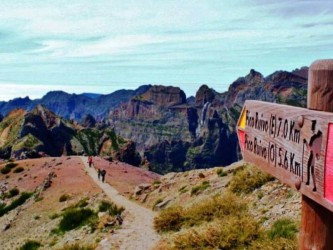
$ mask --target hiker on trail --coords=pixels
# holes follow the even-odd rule
[[[93,160],[92,156],[89,156],[88,159],[89,167],[91,167],[93,162]]]
[[[101,171],[98,167],[97,173],[98,171],[98,179],[100,180],[101,175]]]
[[[103,170],[101,170],[102,181],[104,184],[105,179],[106,171],[104,168]]]

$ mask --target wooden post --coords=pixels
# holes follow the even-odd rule
[[[300,245],[301,250],[323,249],[332,250],[333,248],[333,213],[314,201],[302,194],[302,216],[301,220]],[[309,109],[329,112],[333,112],[333,60],[318,60],[312,64],[309,71],[308,96],[307,108]]]

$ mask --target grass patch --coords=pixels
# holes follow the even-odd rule
[[[81,245],[78,243],[74,243],[76,244],[68,244],[59,249],[60,250],[93,250],[97,247],[93,245]]]
[[[63,232],[69,231],[87,224],[97,217],[93,210],[89,209],[72,209],[65,211],[62,216],[62,218],[59,224],[59,230]]]
[[[88,202],[88,198],[83,198],[85,199],[81,199],[75,206],[75,208],[82,208],[86,207],[89,203]]]
[[[174,239],[174,247],[171,249],[248,249],[247,247],[251,242],[259,237],[260,233],[260,225],[249,215],[244,214],[241,216],[229,216],[214,221],[205,226],[198,227],[184,231],[186,232],[177,233]]]
[[[180,230],[183,225],[184,221],[186,220],[185,215],[185,211],[182,207],[178,206],[173,206],[171,207],[166,209],[161,211],[161,212],[154,220],[154,228],[159,232],[177,231]]]
[[[293,220],[284,218],[286,219],[280,219],[275,222],[274,223],[271,228],[268,232],[268,237],[272,240],[278,238],[293,239],[295,238],[298,231],[298,228],[294,221]]]
[[[113,202],[105,201],[107,200],[102,200],[99,206],[99,211],[102,212],[107,212],[109,215],[114,216],[119,214],[120,216],[122,213],[125,209],[123,207],[119,207],[115,204]]]
[[[223,177],[228,175],[227,174],[223,169],[224,168],[219,168],[219,170],[218,168],[216,172],[219,177]]]
[[[30,240],[26,242],[25,241],[24,245],[19,248],[19,250],[36,250],[42,246],[41,243],[38,242],[33,240]]]
[[[64,194],[59,197],[59,202],[64,202],[70,199],[70,196],[68,194]]]
[[[191,189],[191,196],[194,195],[196,195],[210,187],[210,185],[209,181],[205,181],[200,185],[196,186]]]
[[[227,216],[232,215],[238,216],[244,213],[247,209],[246,203],[236,196],[237,195],[227,193],[223,196],[218,196],[205,200],[194,205],[186,209],[178,206],[173,206],[166,209],[162,211],[159,215],[155,217],[154,221],[154,225],[155,229],[159,232],[176,231],[180,230],[182,227],[187,228],[195,225],[199,225],[208,221],[212,221],[216,218],[223,218]]]
[[[13,170],[14,173],[19,173],[24,171],[24,168],[22,167],[18,167]]]
[[[27,193],[25,192],[21,194],[20,197],[12,201],[11,204],[2,208],[0,208],[0,217],[12,210],[25,203],[27,199],[29,199],[32,195],[32,193]]]
[[[259,250],[257,249],[280,250],[297,250],[297,240],[295,236],[297,229],[294,223],[289,220],[275,223],[270,230],[264,230],[261,225],[261,221],[257,221],[249,212],[246,202],[235,194],[229,192],[221,196],[217,196],[203,200],[187,208],[176,206],[170,207],[160,212],[154,219],[154,226],[157,232],[162,233],[167,233],[160,243],[158,249],[168,250],[189,249],[201,249],[210,250],[221,249],[225,250],[238,249]]]
[[[187,186],[183,186],[177,191],[181,194],[186,193],[188,191]]]
[[[234,172],[234,175],[229,185],[229,189],[233,192],[237,194],[239,194],[243,193],[247,194],[260,187],[266,183],[270,181],[274,180],[274,177],[263,172],[255,167],[248,165],[247,165],[243,168],[239,169],[239,170]]]

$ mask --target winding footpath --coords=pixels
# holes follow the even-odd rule
[[[85,169],[90,176],[96,183],[114,203],[125,208],[126,216],[121,229],[116,230],[116,233],[111,235],[101,241],[97,249],[100,250],[114,249],[127,250],[149,250],[156,244],[159,239],[159,236],[153,228],[153,224],[154,212],[135,203],[118,193],[119,192],[107,183],[103,183],[98,179],[96,170],[93,168],[89,168],[87,161],[87,157],[80,157],[85,167]]]

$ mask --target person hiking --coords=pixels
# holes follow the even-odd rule
[[[103,181],[103,184],[105,180],[106,170],[105,169],[101,170],[102,183]]]
[[[89,167],[91,167],[93,163],[93,159],[92,156],[89,156],[88,159]]]
[[[101,175],[101,171],[98,167],[97,173],[98,171],[98,180],[100,180]]]

